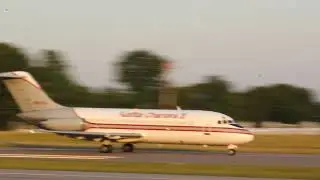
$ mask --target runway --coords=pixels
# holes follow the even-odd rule
[[[211,179],[218,180],[281,180],[279,179],[255,178],[226,177],[206,176],[179,175],[171,175],[149,174],[143,174],[121,173],[111,173],[89,172],[62,171],[50,171],[28,170],[10,170],[0,169],[0,174],[1,180],[18,180],[22,179],[27,180],[55,180],[59,179],[60,180],[63,176],[63,179],[74,180],[88,180],[86,179],[95,180],[100,180],[104,179],[113,180],[213,180]]]
[[[102,154],[98,152],[96,148],[64,148],[45,146],[23,146],[19,147],[6,147],[0,148],[0,157],[25,158],[44,158],[59,159],[63,158],[68,159],[94,159],[115,162],[145,162],[176,163],[181,164],[186,163],[209,164],[247,165],[280,165],[316,167],[320,167],[320,155],[285,154],[276,154],[254,153],[245,153],[239,152],[234,156],[229,156],[224,152],[211,152],[189,151],[156,150],[138,149],[132,153],[124,153],[118,150],[113,153]]]

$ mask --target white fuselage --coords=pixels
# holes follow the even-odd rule
[[[168,110],[128,109],[110,109],[88,108],[73,108],[77,115],[77,116],[85,120],[85,131],[88,132],[124,133],[138,133],[144,136],[140,139],[132,140],[132,142],[158,143],[165,144],[183,144],[206,145],[227,145],[234,144],[234,145],[247,143],[253,140],[254,138],[253,134],[247,130],[241,127],[237,127],[237,125],[232,118],[223,114],[215,112],[191,110]]]

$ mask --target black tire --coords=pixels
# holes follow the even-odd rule
[[[100,149],[99,149],[101,153],[112,153],[113,149],[112,145],[101,145]]]
[[[125,144],[124,144],[122,148],[123,150],[123,152],[133,152],[134,150],[134,145],[129,143]]]
[[[236,155],[236,150],[232,149],[229,149],[228,151],[228,155],[232,156]]]

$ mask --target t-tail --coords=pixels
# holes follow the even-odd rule
[[[63,107],[52,100],[44,91],[39,84],[33,77],[32,75],[27,72],[21,71],[10,72],[0,73],[0,80],[3,80],[4,84],[7,88],[20,109],[23,113],[28,112],[45,110],[61,108]]]

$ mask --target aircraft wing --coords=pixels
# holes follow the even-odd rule
[[[42,130],[38,130],[39,132],[54,133],[58,135],[67,136],[73,138],[90,140],[99,139],[114,141],[118,141],[128,139],[138,139],[143,137],[142,134],[136,133],[120,133],[114,132],[109,133],[99,132],[92,132],[74,131],[60,131]]]

